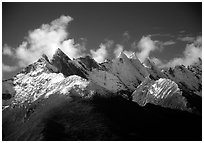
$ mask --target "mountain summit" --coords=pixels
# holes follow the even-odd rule
[[[198,115],[200,118],[202,104],[201,100],[202,88],[202,71],[201,67],[202,63],[201,59],[194,65],[188,67],[178,66],[164,70],[159,69],[150,59],[146,59],[144,63],[140,62],[136,55],[132,55],[129,59],[123,52],[115,59],[99,64],[89,56],[82,57],[71,60],[62,50],[58,49],[50,60],[45,54],[39,60],[28,66],[12,78],[2,82],[3,126],[3,140],[45,140],[50,139],[44,134],[52,134],[43,126],[39,128],[37,127],[49,117],[48,112],[54,112],[53,108],[60,113],[66,111],[65,115],[58,117],[63,119],[63,121],[56,119],[58,123],[55,122],[48,126],[55,128],[60,128],[59,136],[64,136],[59,140],[64,139],[68,140],[69,136],[65,136],[63,132],[71,130],[73,132],[65,133],[70,135],[74,132],[69,126],[75,125],[83,129],[85,134],[90,126],[85,129],[83,123],[66,124],[66,120],[72,120],[71,114],[86,114],[86,110],[90,111],[91,117],[93,113],[96,118],[95,109],[103,113],[98,116],[108,115],[102,122],[106,122],[109,118],[113,118],[109,112],[113,111],[116,117],[118,112],[117,108],[121,110],[128,109],[121,113],[131,118],[132,114],[148,117],[153,114],[156,118],[173,116],[177,116],[179,121],[183,121],[183,115],[186,114],[190,117],[188,121],[191,121],[191,116],[196,116],[196,122]],[[125,126],[130,127],[127,122],[121,123],[117,123],[119,118],[114,118],[117,124],[129,134],[124,133],[126,137],[137,139],[138,135],[136,130],[125,128]],[[97,128],[112,136],[106,140],[117,139],[118,132],[111,133],[109,127],[108,128],[102,126]],[[43,135],[32,136],[35,130],[39,133],[42,131]],[[127,115],[127,111],[131,111],[131,115]],[[143,117],[132,118],[136,120]],[[27,127],[27,125],[32,126],[32,129]],[[91,119],[94,125],[95,119]],[[77,132],[78,137],[82,134]],[[74,116],[73,121],[78,118]],[[31,122],[36,122],[32,125],[30,125]],[[32,134],[27,135],[28,131]],[[166,116],[166,113],[172,114]],[[180,118],[177,114],[182,115]],[[193,122],[195,117],[192,117]],[[73,135],[70,139],[72,141]],[[133,109],[135,113],[132,113]]]

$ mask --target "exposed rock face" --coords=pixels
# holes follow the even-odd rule
[[[201,84],[199,79],[195,76],[195,74],[183,66],[177,66],[173,69],[171,68],[166,72],[164,73],[168,76],[167,77],[173,80],[178,84],[180,85],[183,90],[190,90],[194,92],[196,94],[201,96],[201,87],[200,89]]]
[[[58,49],[54,55],[53,56],[51,60],[51,64],[57,68],[59,72],[63,73],[66,77],[72,75],[76,75],[80,76],[84,78],[86,78],[86,76],[83,70],[84,69],[80,69],[75,62],[76,61],[73,61],[59,49]]]
[[[188,69],[195,74],[195,75],[201,82],[202,84],[202,77],[201,79],[202,73],[202,61],[200,57],[199,60],[199,61],[193,65],[188,66]]]
[[[177,137],[180,132],[184,133],[183,138],[185,138],[186,134],[191,135],[187,130],[186,124],[196,122],[196,126],[192,125],[191,128],[198,129],[200,126],[200,117],[193,117],[201,114],[202,104],[201,100],[202,86],[202,81],[201,58],[200,62],[187,68],[183,66],[178,66],[162,72],[149,58],[142,64],[134,53],[129,59],[122,51],[118,58],[99,64],[89,56],[71,60],[68,56],[66,56],[59,48],[50,60],[45,54],[36,62],[28,66],[12,78],[2,82],[3,126],[3,140],[40,140],[53,139],[53,136],[60,140],[67,139],[67,140],[83,138],[90,139],[89,136],[99,130],[94,136],[101,138],[101,129],[104,133],[107,140],[111,140],[110,133],[113,138],[117,133],[120,139],[138,139],[138,134],[146,134],[148,129],[150,138],[156,135],[160,137],[161,132],[152,136],[152,134],[159,125],[162,132],[167,128],[162,125],[166,124],[166,120],[170,121],[175,120],[172,127],[168,124],[172,129],[176,128],[182,124],[182,128],[173,135]],[[145,130],[141,133],[141,129],[138,124],[144,128],[145,123]],[[149,120],[149,118],[157,116],[155,120]],[[111,129],[112,123],[116,126],[113,130]],[[94,123],[100,119],[100,125]],[[167,136],[165,131],[162,136]],[[105,123],[107,128],[103,128]],[[195,135],[196,139],[200,135]],[[161,116],[163,121],[161,125]],[[90,130],[91,126],[95,127]],[[178,118],[180,122],[177,124]],[[121,134],[124,138],[120,138]],[[98,112],[101,112],[100,117]],[[111,119],[106,121],[109,117]]]
[[[114,93],[116,93],[120,91],[124,91],[129,89],[123,84],[125,83],[121,82],[119,78],[113,74],[106,71],[94,69],[94,70],[91,71],[89,75],[89,79],[94,83]]]
[[[83,67],[88,69],[90,71],[95,68],[97,69],[101,68],[100,67],[96,61],[89,56],[85,56],[87,57],[81,57],[75,60],[79,62],[77,63],[83,64]]]
[[[152,80],[148,77],[140,84],[132,95],[133,97],[133,101],[138,103],[139,105],[144,106],[148,103],[150,103],[164,107],[172,108],[173,109],[188,110],[190,109],[187,109],[187,102],[185,98],[186,97],[183,97],[181,92],[176,83],[168,79],[161,78],[155,81]]]
[[[45,54],[36,62],[28,66],[13,78],[3,82],[3,96],[5,100],[3,103],[4,107],[10,104],[18,104],[26,102],[32,102],[41,97],[47,97],[54,93],[69,93],[70,86],[76,86],[70,82],[72,78],[76,79],[74,83],[79,80],[80,85],[76,85],[83,89],[84,93],[80,92],[81,96],[88,94],[86,90],[90,90],[93,93],[97,93],[104,94],[109,92],[114,93],[124,93],[130,95],[124,95],[124,97],[134,98],[132,100],[143,106],[147,103],[151,103],[156,105],[160,105],[164,107],[175,108],[177,107],[172,102],[178,103],[178,101],[172,100],[177,98],[180,102],[184,96],[189,100],[187,93],[191,93],[190,97],[197,95],[201,96],[202,90],[201,86],[202,84],[201,75],[202,77],[201,64],[202,64],[201,60],[196,64],[187,68],[183,66],[176,66],[174,69],[170,68],[169,70],[162,72],[148,57],[143,64],[138,59],[135,54],[131,55],[129,59],[122,51],[119,57],[111,61],[107,61],[101,64],[99,64],[89,56],[79,58],[72,60],[59,49],[58,49],[50,61]],[[181,109],[184,109],[187,101],[183,101]],[[167,105],[167,98],[170,102],[171,97],[171,103],[174,107]],[[182,97],[180,90],[185,93]],[[194,102],[191,104],[196,106]],[[134,93],[130,96],[133,91]]]
[[[7,86],[7,89],[9,92],[14,91],[16,92],[12,94],[15,96],[11,98],[13,98],[13,99],[11,103],[13,105],[22,105],[25,103],[31,103],[35,101],[40,98],[47,98],[52,94],[56,93],[65,94],[69,94],[69,91],[74,90],[83,96],[86,94],[81,92],[85,90],[85,89],[89,83],[87,80],[80,77],[76,75],[73,75],[66,78],[62,73],[56,73],[48,72],[50,71],[46,68],[46,64],[44,60],[41,60],[33,64],[35,66],[30,65],[32,68],[35,67],[35,69],[20,73],[15,76],[12,81],[13,85]],[[9,83],[8,82],[4,82],[4,86],[5,86]]]
[[[187,69],[185,66],[181,65],[177,66],[174,68],[170,68],[166,70],[163,71],[163,72],[167,77],[168,78],[174,81],[179,87],[182,91],[182,95],[187,99],[189,106],[190,106],[194,109],[199,110],[199,112],[202,112],[202,100],[201,95],[202,97],[202,80],[201,75],[202,71],[201,67],[201,63],[196,63],[192,66],[189,66]]]
[[[167,78],[167,76],[163,73],[161,71],[149,58],[146,58],[143,64],[146,68],[148,72],[154,80],[156,80],[160,78]]]
[[[106,68],[120,79],[129,89],[129,90],[134,91],[136,88],[144,79],[148,74],[148,73],[138,60],[139,59],[130,59],[122,52],[119,57],[115,59],[109,64],[112,64],[106,67]]]

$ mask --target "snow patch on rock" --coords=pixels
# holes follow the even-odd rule
[[[92,82],[114,93],[115,93],[121,90],[127,90],[127,89],[124,85],[119,79],[118,77],[113,74],[109,73],[110,72],[94,69],[93,69],[91,73],[90,71],[89,77]]]
[[[160,78],[159,80],[153,81],[148,76],[134,92],[132,95],[133,99],[133,101],[138,103],[140,106],[144,106],[148,103],[150,103],[156,105],[173,109],[189,110],[187,107],[187,102],[185,98],[185,97],[182,96],[182,93],[175,82],[170,80],[171,79]]]
[[[120,56],[114,60],[113,60],[110,71],[117,76],[118,76],[121,81],[132,91],[134,91],[137,87],[144,79],[148,74],[148,73],[145,69],[141,64],[139,60],[136,58],[129,59],[122,51],[120,55]]]

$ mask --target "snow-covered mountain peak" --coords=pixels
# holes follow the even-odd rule
[[[151,102],[156,101],[157,104],[162,99],[162,106],[165,99],[175,95],[179,95],[179,99],[182,100],[180,91],[191,94],[201,96],[202,90],[202,79],[201,81],[202,74],[201,65],[202,61],[199,63],[187,68],[183,66],[177,66],[173,69],[162,72],[148,57],[143,64],[140,61],[134,53],[128,58],[122,51],[116,59],[99,64],[95,60],[89,56],[81,57],[80,58],[71,60],[62,50],[58,49],[51,59],[49,60],[47,56],[43,55],[38,61],[28,66],[10,80],[2,82],[5,89],[3,95],[16,98],[13,102],[19,104],[26,102],[34,102],[44,95],[48,96],[54,93],[69,94],[69,90],[73,87],[80,87],[78,88],[73,88],[80,92],[81,97],[88,90],[93,93],[98,93],[105,94],[108,92],[115,94],[120,93],[128,93],[128,99],[131,95],[134,91],[133,97],[141,98],[146,104],[146,98],[151,99]],[[80,82],[80,84],[70,84],[74,81],[73,83],[77,83]],[[195,103],[193,100],[192,104],[196,105]]]
[[[41,72],[44,71],[45,72],[49,72],[49,69],[47,68],[46,67],[47,64],[49,64],[49,61],[46,55],[43,55],[39,60],[33,63],[22,69],[23,70],[19,73],[25,73],[26,74],[31,72],[35,72],[41,70]]]
[[[121,54],[115,59],[107,65],[106,66],[110,72],[117,76],[118,76],[119,79],[128,87],[130,91],[134,91],[136,88],[144,79],[148,74],[147,72],[138,59],[129,59],[122,51]]]
[[[5,130],[3,132],[4,139],[15,138],[18,133],[18,139],[27,139],[26,135],[28,134],[28,139],[34,139],[29,137],[39,132],[39,137],[41,140],[41,135],[47,136],[44,131],[51,132],[50,136],[61,136],[65,130],[68,137],[79,128],[79,136],[84,136],[81,131],[87,131],[87,134],[92,134],[87,127],[92,127],[92,124],[99,120],[108,123],[107,129],[110,128],[109,119],[117,129],[121,130],[120,123],[124,128],[122,135],[130,128],[132,129],[128,133],[132,139],[133,131],[148,127],[153,129],[150,134],[157,128],[163,132],[165,128],[169,129],[173,124],[172,130],[178,127],[185,121],[181,128],[190,123],[192,128],[197,121],[187,120],[190,115],[202,115],[202,68],[201,62],[187,68],[183,66],[178,66],[162,72],[150,59],[146,59],[145,63],[141,63],[135,54],[129,57],[129,58],[122,52],[118,58],[98,64],[94,59],[89,56],[82,57],[75,59],[71,59],[59,49],[58,49],[50,60],[45,54],[37,61],[29,65],[11,79],[2,81],[2,104],[3,126]],[[104,125],[96,124],[96,130],[100,127],[104,128]],[[91,121],[90,125],[86,125],[87,121]],[[158,124],[162,126],[163,128],[158,128]],[[99,129],[99,136],[102,130]],[[155,116],[157,120],[152,120]],[[180,121],[177,125],[178,117]],[[186,127],[183,131],[190,128]],[[51,128],[56,131],[53,133]],[[11,128],[8,133],[8,128]],[[74,122],[67,122],[69,120]],[[14,130],[16,132],[9,132]],[[179,134],[181,130],[177,132]]]

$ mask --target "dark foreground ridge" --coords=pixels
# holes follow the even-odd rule
[[[201,140],[202,126],[202,119],[197,115],[186,112],[164,108],[149,104],[145,107],[141,107],[137,104],[120,97],[101,98],[100,96],[95,96],[90,100],[88,100],[73,96],[74,97],[68,99],[66,96],[59,96],[53,95],[47,100],[41,101],[41,105],[36,102],[24,110],[17,108],[14,110],[10,111],[6,109],[5,113],[3,115],[3,140],[48,140],[52,141],[65,140],[69,140],[73,141],[80,140],[124,140],[167,140],[172,141],[179,140]]]

